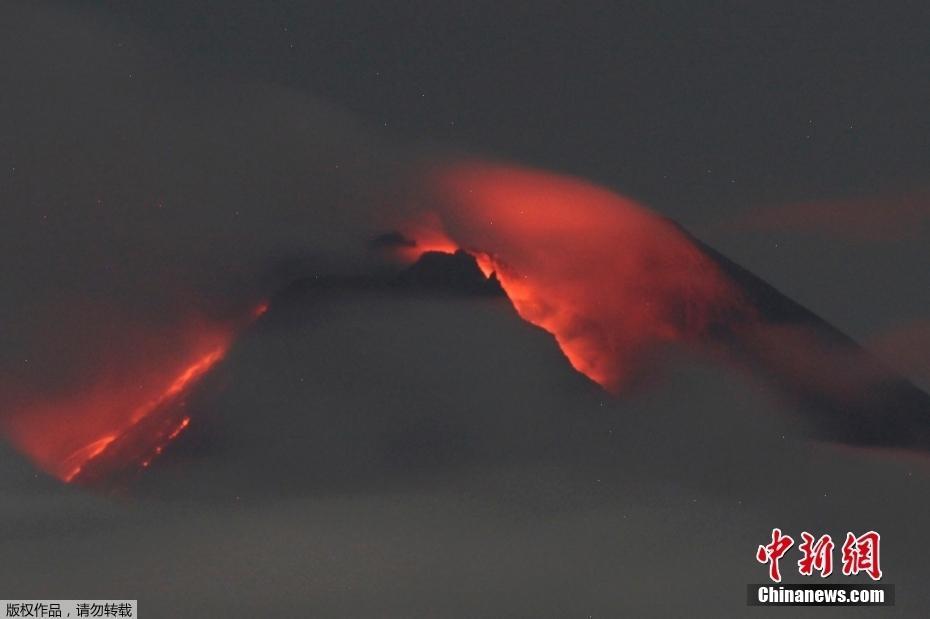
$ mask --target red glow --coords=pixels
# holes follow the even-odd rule
[[[168,434],[167,440],[170,441],[174,440],[185,428],[187,428],[190,422],[190,417],[185,417],[177,427]],[[161,453],[162,447],[155,448],[157,453]]]
[[[195,351],[193,361],[179,363],[166,359],[140,369],[136,384],[113,385],[101,378],[101,384],[67,398],[52,402],[37,403],[12,417],[7,424],[11,440],[43,469],[66,482],[74,480],[89,462],[97,458],[128,431],[185,391],[223,357],[231,341],[231,333],[218,333],[204,338],[205,351]]]
[[[184,417],[177,426],[170,430],[164,438],[151,450],[151,454],[143,458],[139,463],[142,468],[148,468],[156,457],[162,454],[167,444],[176,439],[190,424],[190,417]]]
[[[641,354],[656,343],[682,341],[696,337],[739,304],[737,291],[709,258],[674,225],[632,201],[585,181],[522,168],[477,164],[460,164],[436,170],[432,178],[442,206],[442,227],[432,234],[447,237],[473,254],[486,275],[494,271],[521,317],[553,334],[573,367],[611,391],[618,391],[631,379]]]
[[[134,423],[139,421],[147,416],[160,405],[182,392],[194,381],[205,373],[225,355],[229,342],[227,342],[208,352],[186,367],[157,398],[136,410],[129,419]]]
[[[266,302],[261,302],[253,311],[253,318],[257,319],[262,316],[267,312],[269,308],[269,304]]]
[[[45,401],[35,401],[5,418],[5,431],[10,440],[42,469],[66,482],[86,481],[85,477],[96,479],[116,470],[137,464],[145,467],[192,422],[186,415],[178,421],[185,394],[226,355],[238,328],[234,323],[206,325],[198,321],[171,334],[176,347],[152,347],[150,337],[138,337],[138,356],[125,361],[124,366],[99,375],[95,383],[82,390]],[[262,303],[253,318],[267,310],[267,303]],[[94,464],[92,475],[87,472],[90,462]]]
[[[77,450],[65,459],[62,463],[60,468],[62,472],[61,477],[63,481],[68,482],[72,481],[76,475],[80,473],[84,464],[100,455],[112,442],[118,438],[118,433],[111,433]]]
[[[443,230],[441,222],[436,213],[426,213],[421,220],[414,222],[409,222],[403,227],[406,236],[415,241],[415,245],[396,247],[395,252],[404,262],[415,262],[423,253],[432,252],[454,253],[459,247]]]

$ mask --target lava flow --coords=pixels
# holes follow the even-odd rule
[[[158,396],[133,410],[125,426],[75,451],[62,462],[55,472],[64,482],[71,482],[83,471],[87,464],[97,458],[117,440],[127,435],[132,429],[158,409],[179,396],[224,357],[230,342],[226,340],[214,349],[209,351],[184,368]],[[152,443],[157,443],[153,450],[155,455],[160,454],[166,443],[176,438],[189,423],[190,418],[186,417],[176,430],[171,430],[163,443],[157,436],[152,436]],[[145,446],[139,445],[141,451],[145,451]],[[143,462],[151,462],[149,458]]]
[[[175,347],[146,350],[144,338],[140,338],[138,358],[126,362],[129,367],[113,376],[100,375],[94,384],[79,391],[41,402],[34,402],[6,419],[5,431],[10,441],[42,469],[67,483],[91,483],[107,478],[115,472],[140,466],[145,467],[188,427],[191,420],[186,412],[185,399],[195,385],[224,358],[240,326],[232,323],[206,325],[199,323],[178,329]],[[263,302],[249,317],[254,320],[268,308]]]
[[[441,222],[429,235],[434,239],[452,239],[448,242],[473,254],[487,276],[493,271],[521,317],[553,334],[572,366],[612,392],[618,392],[634,378],[643,354],[658,343],[692,340],[742,308],[740,293],[712,262],[677,226],[628,199],[582,180],[518,167],[470,163],[437,168],[430,177],[441,209],[412,231],[403,231],[413,237],[430,223]]]

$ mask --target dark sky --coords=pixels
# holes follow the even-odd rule
[[[366,243],[408,209],[389,188],[421,160],[475,154],[575,174],[613,188],[666,215],[872,349],[923,388],[930,388],[930,45],[930,12],[925,3],[471,2],[0,2],[0,422],[25,401],[69,395],[100,375],[122,377],[167,355],[190,315],[221,322],[299,277],[370,273]],[[774,526],[834,533],[875,527],[885,536],[887,582],[898,584],[899,616],[919,616],[927,606],[927,465],[923,459],[810,442],[797,407],[732,367],[671,352],[665,381],[614,399],[571,370],[550,336],[518,319],[505,300],[436,297],[375,292],[355,283],[289,299],[244,335],[190,403],[203,412],[188,436],[130,494],[113,497],[63,486],[37,472],[5,443],[0,454],[0,552],[7,597],[140,598],[145,616],[249,616],[271,610],[302,617],[740,616],[747,584],[765,576],[753,553]],[[822,609],[810,616],[870,616]]]
[[[281,2],[232,2],[103,2],[93,13],[172,51],[164,60],[192,80],[221,77],[273,84],[317,97],[355,115],[373,131],[398,141],[509,158],[591,178],[638,199],[668,215],[862,339],[877,337],[895,322],[919,323],[930,301],[920,278],[927,260],[928,209],[926,195],[930,165],[930,53],[925,40],[930,11],[922,2],[849,3],[627,2],[452,2]],[[918,216],[903,223],[909,242],[879,243],[846,238],[841,223],[832,234],[773,223],[744,235],[727,227],[736,219],[745,227],[759,209],[829,200],[873,198],[864,226],[877,226],[899,217],[893,206],[911,192],[922,192]],[[854,205],[835,210],[832,218],[843,221]],[[923,263],[913,274],[899,264]]]
[[[858,3],[854,11],[845,3],[638,3],[408,2],[272,3],[226,2],[118,2],[102,11],[175,49],[191,71],[246,76],[292,87],[330,100],[408,139],[433,139],[593,177],[653,203],[723,204],[795,200],[908,187],[926,183],[930,56],[926,46],[927,7],[920,2]]]

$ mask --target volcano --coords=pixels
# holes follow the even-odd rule
[[[189,350],[167,351],[164,360],[141,359],[125,373],[132,379],[151,374],[144,391],[126,389],[127,381],[102,381],[98,390],[43,405],[25,406],[15,418],[13,441],[41,467],[66,482],[95,485],[132,478],[197,426],[201,412],[188,401],[206,378],[222,366],[264,313],[293,327],[319,318],[308,298],[324,300],[346,294],[373,294],[424,302],[438,298],[453,303],[466,299],[506,300],[506,309],[552,337],[566,365],[610,395],[620,398],[647,385],[659,385],[664,350],[677,349],[737,368],[752,380],[770,384],[797,407],[811,437],[848,445],[919,450],[930,449],[930,396],[884,366],[878,359],[830,324],[671,222],[629,199],[582,180],[514,166],[472,163],[442,167],[427,176],[425,205],[412,225],[382,234],[369,242],[369,252],[401,262],[351,274],[319,274],[293,282],[269,302],[262,301],[246,316],[211,329],[220,335],[202,342],[188,334],[173,334],[198,343]],[[359,342],[345,344],[350,353]]]
[[[851,445],[922,450],[930,449],[930,396],[890,369],[870,352],[817,315],[784,295],[774,287],[703,243],[692,240],[735,286],[745,305],[743,311],[731,319],[715,322],[699,337],[689,340],[687,345],[708,355],[724,354],[732,362],[755,376],[772,384],[803,409],[817,438]],[[494,272],[484,277],[476,259],[460,250],[454,253],[427,252],[397,278],[402,284],[428,290],[456,288],[460,293],[483,294],[501,287]],[[483,279],[487,287],[478,284]]]
[[[615,395],[649,379],[655,367],[648,361],[658,348],[680,345],[704,355],[725,356],[731,363],[772,384],[807,411],[805,417],[815,437],[854,445],[927,450],[930,445],[930,397],[830,324],[696,238],[675,223],[614,192],[580,179],[512,166],[465,161],[430,171],[434,199],[440,204],[418,229],[428,229],[428,249],[440,242],[468,252],[489,282],[502,288],[521,317],[553,335],[571,366]],[[428,270],[427,261],[436,262],[435,252],[425,252],[410,272]],[[449,259],[448,270],[461,269],[458,252]],[[402,249],[408,255],[417,247],[407,242]],[[399,237],[416,240],[415,234],[402,232]]]

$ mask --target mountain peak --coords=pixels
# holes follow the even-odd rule
[[[400,287],[459,294],[485,296],[504,296],[504,291],[494,273],[487,278],[482,272],[473,256],[461,249],[453,253],[430,251],[424,252],[417,261],[398,275],[393,283]]]

